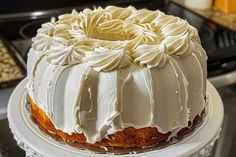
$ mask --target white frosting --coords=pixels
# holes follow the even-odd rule
[[[31,98],[49,117],[57,128],[69,134],[76,133],[84,133],[88,142],[94,143],[111,134],[130,126],[137,128],[150,127],[155,127],[162,133],[172,132],[177,133],[180,129],[188,126],[188,122],[201,113],[205,106],[204,98],[206,94],[206,54],[201,46],[197,31],[185,21],[176,17],[167,15],[159,11],[137,10],[133,7],[123,8],[109,6],[104,9],[98,8],[94,10],[86,9],[81,12],[74,11],[70,14],[60,15],[58,21],[44,24],[33,40],[33,44],[28,56],[28,91]]]
[[[185,21],[177,17],[166,15],[159,11],[151,11],[146,9],[138,10],[132,7],[124,8],[110,6],[104,9],[98,8],[94,10],[86,9],[80,13],[74,11],[70,14],[60,15],[58,21],[43,24],[39,30],[37,36],[33,40],[33,48],[38,51],[46,52],[51,64],[64,65],[81,64],[81,58],[85,57],[82,62],[87,62],[90,66],[94,67],[96,71],[108,71],[121,66],[117,66],[120,60],[126,60],[119,57],[130,58],[130,62],[139,62],[141,66],[156,67],[160,63],[152,63],[146,59],[150,59],[144,52],[140,51],[139,53],[135,52],[136,47],[144,45],[151,47],[154,45],[162,49],[161,54],[152,49],[153,52],[149,52],[149,55],[155,55],[155,62],[157,62],[163,58],[166,58],[164,55],[168,55],[177,57],[189,55],[192,51],[192,42],[199,42],[199,38],[196,29],[191,26]],[[103,63],[103,66],[96,66],[98,59],[95,57],[90,57],[95,55],[101,47],[108,49],[101,55],[101,52],[98,56],[107,56],[107,52],[123,52],[127,55],[114,55],[109,55],[109,60],[119,60],[111,64]],[[65,40],[62,45],[55,44],[57,41]],[[130,57],[136,55],[132,53],[136,53],[139,57],[139,59]],[[76,49],[74,45],[80,46]],[[145,62],[149,62],[151,64],[146,64]],[[59,59],[55,58],[60,55]]]

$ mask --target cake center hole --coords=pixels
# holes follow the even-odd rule
[[[127,40],[127,38],[123,33],[111,32],[104,33],[94,32],[93,31],[88,34],[86,35],[91,38],[103,40],[114,41],[122,41]]]

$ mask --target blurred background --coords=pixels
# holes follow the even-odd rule
[[[31,38],[36,35],[36,30],[40,27],[42,23],[49,21],[51,17],[56,17],[61,14],[70,12],[74,9],[80,11],[86,8],[93,8],[93,6],[108,6],[106,5],[127,6],[132,5],[139,9],[146,8],[153,10],[159,9],[163,11],[167,14],[178,16],[186,20],[192,25],[198,29],[202,44],[208,55],[208,78],[217,88],[223,100],[225,111],[225,118],[223,123],[221,136],[210,155],[212,157],[236,157],[236,120],[235,116],[236,112],[236,0],[89,0],[42,0],[38,1],[34,0],[0,0],[0,157],[21,157],[25,156],[24,151],[19,148],[14,140],[10,131],[6,117],[7,111],[7,104],[10,94],[14,88],[26,75],[26,66],[27,54],[32,43]]]

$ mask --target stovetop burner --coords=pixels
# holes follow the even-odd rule
[[[20,36],[25,39],[30,39],[36,35],[38,27],[39,29],[43,23],[48,22],[50,21],[47,19],[43,19],[41,20],[32,21],[28,23],[27,23],[20,27],[19,32]]]

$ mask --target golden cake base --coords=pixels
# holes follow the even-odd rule
[[[153,127],[147,127],[139,129],[135,129],[134,127],[129,127],[117,132],[113,134],[108,135],[109,139],[103,139],[95,144],[91,144],[86,142],[86,137],[82,134],[77,133],[70,135],[60,130],[57,130],[54,125],[43,110],[41,110],[30,98],[29,102],[31,110],[31,119],[37,124],[41,131],[42,131],[54,139],[61,142],[65,142],[70,145],[77,148],[89,150],[98,153],[108,153],[106,152],[117,154],[123,154],[133,152],[138,153],[159,148],[167,146],[169,143],[176,142],[182,139],[186,136],[191,134],[196,127],[200,125],[203,120],[203,116],[205,115],[205,110],[202,111],[200,115],[196,116],[192,125],[189,121],[189,127],[183,128],[177,133],[177,137],[168,140],[169,136],[170,136],[171,132],[165,134],[158,132],[157,128]]]

